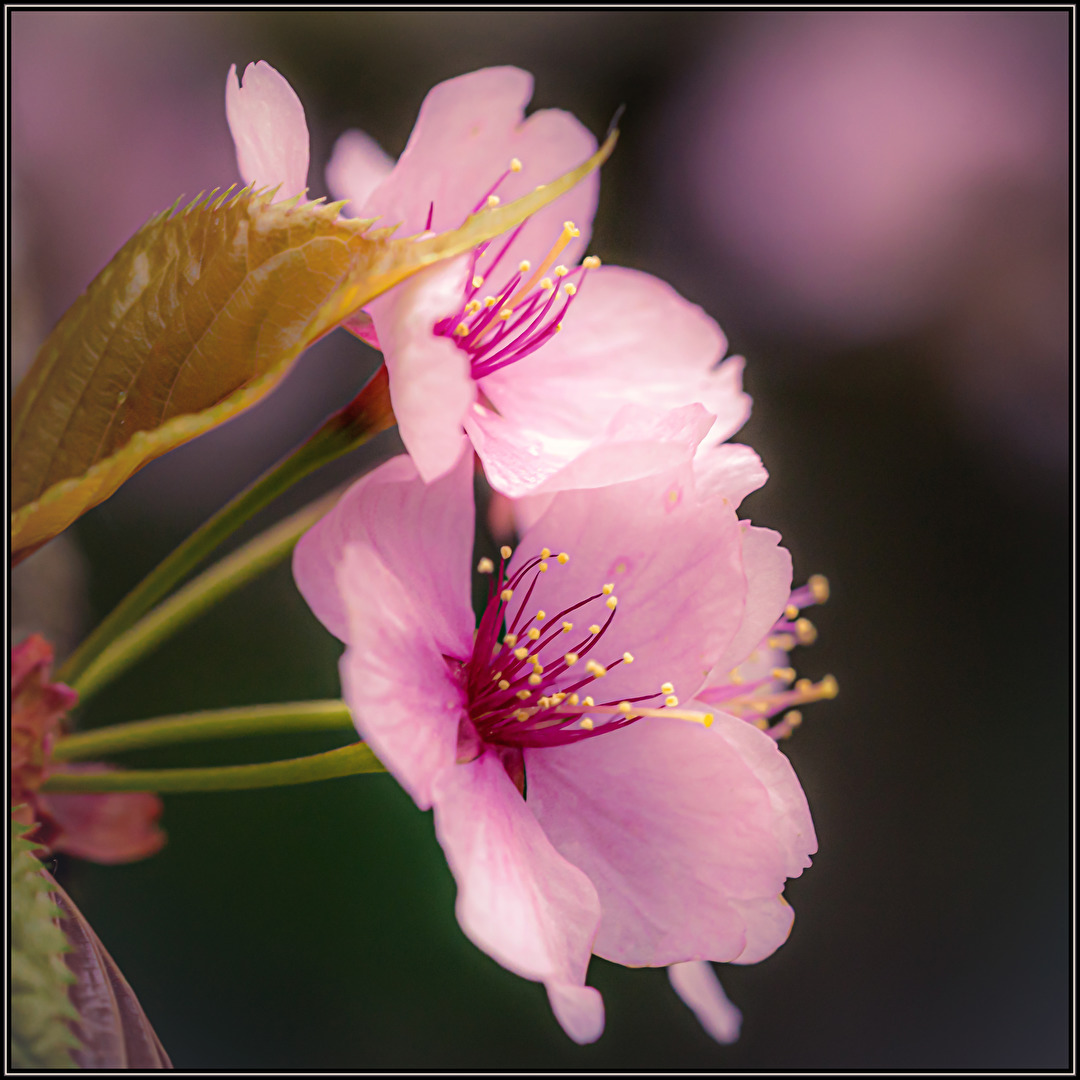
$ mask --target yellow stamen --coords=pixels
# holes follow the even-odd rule
[[[673,695],[668,695],[665,699],[665,706],[669,707],[673,707],[678,706],[679,700],[677,696]]]
[[[500,679],[497,685],[499,690],[504,691],[509,689],[510,683],[505,679]]]
[[[518,709],[514,714],[516,720],[522,722],[528,719],[530,715],[529,711],[522,709]]]
[[[490,558],[484,557],[479,560],[477,567],[477,571],[482,574],[488,574],[493,573],[495,568],[493,562]]]
[[[817,637],[817,630],[808,618],[799,618],[795,624],[795,629],[798,643],[802,645],[808,645],[813,643]]]
[[[528,683],[533,686],[539,685],[542,681],[542,676],[534,673],[534,674],[529,676]]]
[[[795,604],[788,604],[785,608],[784,614],[787,619],[794,620],[798,618],[800,609]]]
[[[613,583],[603,584],[602,593],[605,595],[609,595],[613,593],[615,587]]]
[[[457,325],[454,332],[458,336],[467,336],[469,332],[469,328],[466,323],[462,322]]]
[[[582,729],[589,730],[593,730],[594,724],[591,718],[586,716],[581,720],[580,725]]]
[[[540,635],[540,630],[535,627],[531,627],[527,633],[527,637],[531,640],[535,641],[539,639]]]
[[[823,575],[815,574],[808,579],[808,585],[815,600],[820,604],[824,603],[829,599],[830,593],[830,586],[827,578]]]
[[[528,649],[523,646],[514,650],[514,655],[520,660],[525,660],[528,655]]]
[[[572,693],[568,699],[568,703],[572,706],[577,706],[580,701],[579,695],[576,693]]]
[[[578,654],[571,652],[569,652],[564,655],[564,660],[567,666],[575,666],[579,659]]]
[[[518,639],[518,635],[511,633],[507,633],[503,639],[503,644],[510,648],[514,647],[517,643]]]
[[[538,566],[540,572],[547,572],[549,565],[546,561],[541,561]]]
[[[628,652],[624,652],[622,659],[625,663],[629,664],[634,662],[634,658],[632,654]]]
[[[487,197],[486,204],[488,208],[493,208],[499,205],[501,201],[497,195],[492,194]]]
[[[546,612],[543,610],[539,610],[536,615],[536,621],[543,621],[546,617]]]
[[[593,635],[599,634],[602,628],[597,624],[592,624],[589,628],[589,633]]]
[[[794,668],[790,667],[784,668],[774,668],[771,673],[774,678],[790,683],[796,678],[796,672]]]
[[[566,221],[560,236],[540,265],[530,278],[513,296],[509,301],[509,306],[514,307],[525,297],[541,277],[554,262],[570,241],[579,236],[580,232],[572,222]],[[547,287],[541,280],[541,288],[551,288],[550,283]]]
[[[583,260],[582,265],[585,269],[592,269],[597,268],[601,265],[601,261],[599,257],[594,255],[589,255]]]
[[[500,593],[500,597],[503,602],[508,602],[512,598],[513,594],[513,589],[507,588]]]
[[[519,264],[519,272],[524,274],[528,272],[531,268],[531,263],[527,260],[522,260]]]
[[[531,691],[523,689],[516,692],[516,697],[521,700],[527,700],[531,695]]]
[[[565,565],[569,559],[569,555],[564,552],[557,555],[557,561],[561,564]]]
[[[605,601],[606,605],[609,609],[613,610],[617,607],[618,600],[616,596],[612,595]]]
[[[571,297],[575,295],[577,290],[575,285],[572,283],[567,283],[564,287],[565,294]]]
[[[500,549],[500,553],[503,559],[509,559],[512,554],[512,548],[504,544]]]
[[[586,696],[581,704],[585,707],[595,707],[594,699],[590,696]]]
[[[551,554],[551,550],[547,547],[543,547],[540,553],[540,559],[546,559],[550,558]]]
[[[633,711],[633,707],[629,701],[623,701],[618,704],[617,708],[624,714],[629,714]]]
[[[660,691],[665,694],[670,694],[674,692],[674,685],[670,682],[665,682],[660,686]]]
[[[475,275],[472,279],[472,287],[478,289],[481,287],[484,281],[483,277],[479,275]]]
[[[586,662],[586,670],[595,677],[599,678],[605,676],[607,672],[603,666],[594,660],[591,659]]]
[[[511,159],[510,165],[509,167],[512,172],[520,172],[522,168],[522,164],[520,160],[516,157]]]
[[[573,628],[573,624],[567,621],[563,621],[562,626],[561,632],[565,633],[569,633]]]

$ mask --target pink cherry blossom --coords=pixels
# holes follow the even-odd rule
[[[746,421],[750,402],[741,389],[742,358],[723,358],[727,341],[714,320],[663,282],[637,270],[604,266],[584,254],[599,192],[595,173],[506,236],[481,245],[472,254],[438,264],[377,300],[344,325],[384,354],[390,377],[391,396],[402,439],[425,482],[451,470],[462,450],[461,431],[466,430],[494,488],[512,497],[559,491],[578,482],[572,466],[590,447],[630,442],[643,412],[654,415],[699,402],[712,414],[706,446],[723,442]],[[523,117],[533,89],[531,75],[514,67],[488,68],[438,84],[426,97],[407,145],[396,164],[362,133],[348,131],[338,142],[326,175],[333,194],[351,200],[351,213],[397,227],[404,237],[455,228],[485,204],[517,198],[571,170],[597,149],[594,137],[572,115],[552,108]],[[230,72],[228,114],[244,179],[262,185],[280,183],[282,196],[303,189],[307,160],[306,128],[298,101],[285,80],[267,64],[249,66],[242,91]],[[642,477],[663,464],[638,456],[615,453],[607,481]]]
[[[39,789],[52,773],[101,771],[106,765],[53,763],[51,753],[67,713],[77,702],[77,694],[65,685],[48,681],[53,657],[52,647],[40,635],[33,635],[11,651],[11,803],[20,809],[12,816],[23,825],[37,824],[29,837],[49,851],[65,852],[100,863],[122,863],[144,858],[160,850],[166,837],[156,823],[162,812],[161,800],[151,793],[79,794],[50,794]]]
[[[299,588],[321,621],[348,645],[340,666],[343,690],[358,730],[422,810],[433,807],[436,831],[458,885],[457,920],[472,941],[517,975],[544,983],[557,1019],[576,1042],[591,1042],[603,1031],[603,1001],[585,982],[590,953],[629,966],[666,966],[709,961],[755,962],[779,947],[791,928],[791,910],[781,897],[785,879],[801,874],[817,844],[797,777],[773,740],[739,717],[691,704],[711,673],[775,596],[770,626],[790,595],[791,565],[775,534],[739,521],[718,477],[699,484],[690,443],[682,461],[649,476],[604,487],[559,491],[513,552],[477,567],[490,576],[488,601],[477,626],[470,603],[474,518],[471,458],[460,455],[449,473],[427,485],[412,458],[395,458],[359,481],[297,545],[293,568]],[[672,981],[714,1032],[731,1032],[732,1012],[717,1019],[717,987],[707,988],[708,970],[676,969]]]

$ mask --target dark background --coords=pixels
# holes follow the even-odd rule
[[[166,797],[167,848],[146,863],[112,868],[63,859],[57,873],[123,969],[178,1068],[969,1068],[1066,1066],[1070,1051],[1070,550],[1068,244],[1069,13],[356,13],[12,13],[13,363],[17,378],[53,322],[139,223],[177,197],[237,179],[222,103],[227,64],[266,58],[298,89],[312,132],[312,195],[323,194],[322,168],[341,129],[361,126],[397,155],[424,94],[436,81],[489,64],[518,64],[536,75],[534,106],[569,108],[598,134],[624,102],[623,140],[605,170],[591,251],[662,276],[717,318],[746,365],[755,413],[739,437],[762,453],[772,480],[743,504],[744,515],[782,532],[799,577],[826,572],[834,598],[815,614],[821,639],[795,655],[801,675],[837,675],[840,698],[806,709],[806,723],[785,746],[806,790],[821,845],[813,867],[786,890],[798,916],[790,940],[763,964],[718,969],[745,1022],[735,1046],[713,1044],[656,970],[628,970],[594,959],[589,978],[605,996],[608,1026],[598,1044],[578,1048],[557,1028],[540,986],[512,976],[465,940],[453,917],[454,887],[430,823],[387,775],[264,792]],[[314,347],[278,392],[251,413],[153,465],[15,573],[15,636],[42,629],[65,651],[183,536],[352,394],[374,368],[375,355],[341,332]],[[209,707],[337,696],[337,645],[307,611],[285,565],[232,597],[99,696],[79,719],[86,726]],[[318,751],[334,739],[284,737],[127,757],[135,767],[264,760]],[[390,434],[289,494],[244,536],[401,446]]]

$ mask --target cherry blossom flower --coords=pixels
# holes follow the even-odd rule
[[[451,470],[462,450],[461,431],[466,430],[494,488],[512,497],[560,490],[577,482],[571,465],[592,446],[636,444],[643,424],[675,407],[701,402],[713,416],[706,446],[723,442],[746,421],[750,402],[741,389],[742,357],[723,358],[727,342],[716,322],[665,283],[641,271],[607,266],[584,254],[599,192],[595,173],[506,236],[483,244],[470,254],[429,268],[373,302],[345,326],[384,352],[400,435],[425,482]],[[442,82],[427,94],[402,157],[394,164],[367,136],[352,131],[341,137],[327,171],[330,187],[360,218],[377,218],[408,236],[455,228],[486,204],[517,198],[569,171],[595,151],[595,138],[570,114],[548,108],[523,119],[533,80],[525,71],[500,66]],[[303,191],[307,167],[307,131],[301,105],[285,79],[263,62],[247,67],[242,88],[231,69],[227,93],[228,115],[244,180],[262,186],[280,184],[279,198]],[[608,481],[637,478],[665,464],[631,451],[613,454]]]
[[[693,704],[695,695],[744,638],[748,653],[781,613],[790,594],[791,562],[776,533],[741,523],[723,489],[740,483],[695,472],[691,443],[682,463],[631,482],[557,493],[516,549],[476,567],[489,578],[488,600],[477,625],[470,603],[474,520],[471,457],[462,455],[450,473],[426,486],[413,459],[399,456],[360,480],[295,548],[294,571],[298,586],[320,620],[348,645],[340,666],[344,694],[359,732],[422,810],[433,807],[436,832],[458,885],[457,918],[471,940],[509,970],[545,985],[555,1016],[576,1042],[594,1041],[603,1029],[603,1001],[584,981],[591,953],[628,966],[671,966],[710,960],[752,963],[772,953],[788,936],[792,912],[781,896],[786,877],[799,876],[817,845],[809,812],[794,772],[772,738],[737,716]],[[677,968],[672,980],[699,1014],[717,997],[699,969]]]
[[[12,817],[24,825],[38,824],[29,837],[49,851],[65,852],[100,863],[123,863],[153,855],[165,843],[165,835],[156,823],[162,812],[161,799],[149,793],[80,794],[50,794],[39,789],[52,773],[102,771],[107,765],[54,763],[50,756],[67,712],[76,704],[77,696],[67,685],[49,682],[53,653],[51,645],[39,635],[33,635],[11,651],[11,804],[20,808]]]

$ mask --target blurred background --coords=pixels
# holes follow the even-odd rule
[[[19,11],[11,13],[12,361],[16,381],[54,322],[139,224],[176,200],[238,179],[223,107],[227,65],[265,58],[297,88],[312,132],[312,195],[324,194],[323,169],[338,133],[358,126],[398,155],[425,93],[437,81],[489,64],[519,64],[537,77],[533,107],[565,107],[600,135],[621,102],[623,139],[604,173],[591,251],[664,278],[716,317],[746,364],[755,413],[738,438],[760,451],[772,480],[743,504],[744,515],[782,532],[800,578],[827,573],[834,598],[815,614],[820,641],[795,653],[801,675],[837,675],[840,698],[808,709],[803,727],[785,745],[813,809],[821,849],[812,868],[786,890],[798,916],[789,942],[761,965],[718,969],[745,1021],[738,1044],[715,1045],[671,991],[664,973],[593,961],[589,979],[605,994],[608,1027],[598,1044],[578,1048],[559,1031],[540,987],[512,976],[465,940],[453,917],[454,888],[430,822],[386,775],[274,791],[165,798],[168,846],[148,862],[113,869],[62,859],[56,873],[118,961],[178,1068],[1053,1068],[1069,1064],[1070,828],[1069,12],[528,12],[140,13]],[[376,367],[377,355],[341,331],[316,345],[272,398],[240,419],[157,462],[13,573],[13,641],[40,630],[64,653],[191,529],[348,399]],[[79,720],[89,726],[200,708],[337,696],[337,645],[308,612],[284,566],[235,595],[95,699]],[[326,749],[334,740],[296,736],[126,757],[144,767],[273,759]],[[393,432],[284,497],[238,540],[401,447]]]

